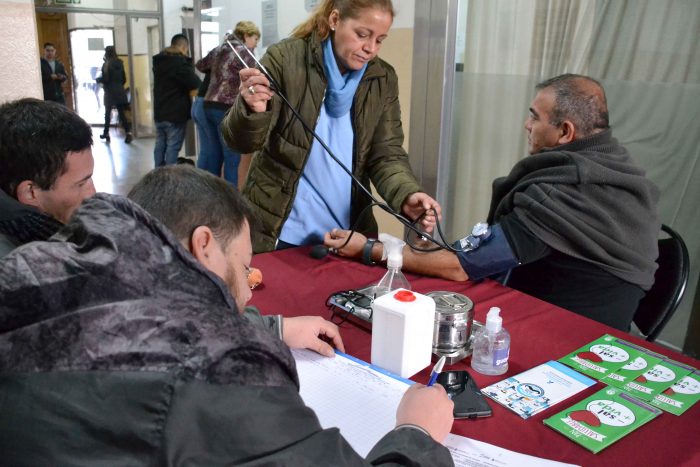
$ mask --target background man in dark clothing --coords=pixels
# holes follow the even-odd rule
[[[64,224],[85,198],[92,196],[95,192],[92,177],[94,163],[91,150],[92,142],[92,129],[78,115],[58,103],[28,98],[3,104],[0,109],[0,258],[21,244],[36,240],[46,240]]]
[[[53,43],[48,42],[44,44],[44,57],[40,59],[44,100],[57,102],[65,105],[65,99],[62,87],[62,83],[68,78],[63,64],[56,59],[56,49]]]
[[[187,37],[182,34],[176,34],[171,41],[171,45],[153,57],[154,87],[154,116],[157,133],[154,154],[155,167],[177,163],[178,154],[184,141],[187,120],[190,118],[191,104],[190,92],[200,87],[201,81],[195,73],[192,60],[188,57],[189,45]]]
[[[660,228],[656,207],[659,191],[613,136],[609,126],[606,96],[600,83],[586,76],[567,74],[539,83],[525,126],[531,156],[518,161],[508,176],[494,179],[490,211],[487,220],[491,224],[492,238],[472,251],[457,254],[444,250],[432,253],[418,253],[406,247],[404,254],[404,269],[456,280],[475,279],[510,272],[508,286],[622,330],[628,330],[639,301],[654,282],[655,260],[658,255],[657,238]],[[361,256],[366,238],[355,234],[349,245],[340,251],[342,255]],[[334,231],[326,234],[326,244],[337,248],[343,245],[347,231]],[[381,259],[382,245],[373,247],[372,257]],[[468,236],[456,243],[457,248],[464,248]]]

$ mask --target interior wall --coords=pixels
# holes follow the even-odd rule
[[[0,61],[2,65],[0,69],[0,103],[24,97],[32,97],[43,99],[43,94],[40,69],[38,65],[40,57],[36,55],[39,48],[34,7],[32,0],[0,0],[0,45]]]
[[[163,47],[169,46],[172,36],[182,32],[184,22],[183,19],[188,16],[182,9],[183,7],[192,9],[193,5],[193,0],[163,0],[162,4],[163,6],[163,31],[164,43]]]
[[[410,28],[392,28],[388,37],[384,42],[379,55],[384,60],[391,64],[395,69],[399,80],[399,100],[401,108],[401,119],[405,137],[403,147],[408,151],[409,146],[410,110],[412,79],[411,81],[413,62],[413,29],[412,24]],[[403,226],[395,218],[379,208],[373,208],[374,214],[377,220],[380,232],[388,233],[399,238],[403,238]]]

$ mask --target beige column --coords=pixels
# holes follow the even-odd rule
[[[0,73],[0,103],[25,97],[43,98],[39,60],[39,48],[37,42],[38,38],[33,0],[0,0]]]

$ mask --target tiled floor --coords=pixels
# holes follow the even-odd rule
[[[154,167],[153,154],[155,138],[142,138],[134,139],[129,145],[125,144],[121,130],[111,129],[111,141],[109,145],[99,138],[102,131],[102,127],[93,127],[93,155],[95,163],[93,178],[95,187],[98,192],[126,195],[131,188],[140,178]]]

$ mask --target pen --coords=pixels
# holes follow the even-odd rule
[[[438,376],[442,370],[446,359],[447,358],[443,355],[438,361],[434,367],[431,373],[429,381],[427,385],[429,387],[433,385],[436,381],[438,377]]]

